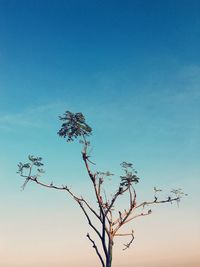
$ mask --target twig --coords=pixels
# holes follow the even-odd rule
[[[131,245],[134,239],[134,234],[133,236],[134,231],[133,230],[131,234],[128,235],[131,235],[132,238],[131,239],[127,244],[124,244],[125,248],[122,250],[124,250],[128,249]]]

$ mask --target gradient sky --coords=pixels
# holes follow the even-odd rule
[[[0,163],[0,199],[0,266],[5,267],[80,267],[84,261],[85,266],[99,266],[94,252],[85,236],[88,230],[88,225],[79,210],[70,198],[61,193],[43,189],[33,184],[28,184],[25,191],[19,190],[23,182],[16,174],[18,161],[25,161],[28,154],[41,155],[44,159],[46,173],[43,179],[47,181],[53,181],[58,184],[67,183],[78,193],[91,196],[90,185],[81,161],[80,144],[67,144],[56,135],[60,125],[57,117],[67,110],[84,113],[93,129],[92,143],[93,149],[92,155],[98,170],[109,170],[120,176],[119,164],[124,160],[133,162],[141,178],[141,183],[137,186],[140,199],[151,198],[155,184],[168,191],[175,187],[181,187],[189,195],[181,203],[179,208],[175,205],[167,205],[154,209],[152,216],[139,219],[132,224],[136,237],[135,242],[130,250],[122,252],[122,244],[127,240],[117,240],[113,267],[172,267],[197,267],[200,263],[200,219],[199,204],[200,128],[200,1],[190,0],[119,1],[115,0],[60,0],[56,1],[48,0],[0,0]]]

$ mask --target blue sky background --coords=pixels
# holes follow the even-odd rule
[[[77,266],[72,256],[70,263],[69,258],[52,255],[48,264],[46,258],[50,250],[60,255],[58,251],[69,245],[65,237],[70,228],[66,229],[69,214],[62,215],[66,207],[73,213],[71,227],[79,214],[71,200],[65,201],[59,193],[42,190],[34,185],[29,185],[24,192],[20,191],[21,180],[16,174],[16,166],[19,161],[24,161],[29,153],[44,157],[47,180],[59,183],[69,183],[77,191],[88,190],[87,178],[80,157],[80,144],[67,144],[55,134],[59,128],[58,116],[66,110],[83,112],[94,131],[92,138],[93,158],[100,170],[109,170],[120,175],[119,163],[124,160],[133,161],[142,179],[138,188],[142,197],[151,195],[154,184],[169,190],[173,187],[182,187],[189,195],[179,210],[167,208],[166,226],[172,222],[171,214],[175,215],[174,223],[178,232],[173,232],[174,224],[170,227],[175,239],[170,241],[179,248],[185,243],[184,250],[191,254],[185,254],[184,262],[193,260],[192,267],[200,261],[196,253],[200,241],[199,222],[200,216],[197,202],[199,193],[200,131],[199,117],[200,113],[200,12],[200,1],[157,1],[69,1],[20,1],[0,0],[0,127],[1,167],[0,172],[1,188],[2,240],[1,246],[3,267],[31,266],[35,262],[31,257],[30,246],[35,246],[44,252],[37,261],[43,265],[50,266],[54,259],[58,267],[65,263]],[[143,229],[147,229],[147,235],[143,236],[138,224],[138,238],[142,237],[134,256],[138,261],[138,266],[146,266],[139,255],[141,251],[148,250],[148,223],[143,224]],[[158,228],[153,222],[162,221],[166,213],[158,209],[158,215],[152,215],[152,229]],[[63,229],[58,236],[52,233],[52,225],[47,224],[51,219],[56,228]],[[166,243],[167,233],[163,240],[159,239],[163,227],[160,227],[160,235],[158,230],[152,233],[161,242]],[[84,238],[79,241],[80,236],[78,231],[77,240],[84,246],[90,246]],[[132,266],[132,251],[127,258],[127,267]],[[52,235],[56,245],[47,249]],[[177,262],[172,260],[169,264],[184,265],[177,256]],[[161,264],[152,256],[153,267]],[[160,245],[155,243],[152,250],[153,255]],[[185,229],[186,240],[179,239]],[[39,213],[43,227],[36,219]],[[77,239],[71,236],[70,243]],[[91,263],[90,254],[86,260]],[[28,254],[24,258],[23,250]],[[171,254],[176,248],[172,246]],[[9,254],[15,255],[10,259]]]

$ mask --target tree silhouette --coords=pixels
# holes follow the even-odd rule
[[[133,168],[133,164],[125,161],[120,164],[124,174],[120,176],[120,182],[115,192],[109,199],[106,194],[106,187],[105,183],[106,177],[114,175],[108,171],[104,172],[96,171],[92,171],[91,165],[94,164],[90,159],[88,149],[90,145],[89,137],[92,133],[92,128],[86,123],[85,118],[82,113],[73,113],[67,110],[63,115],[58,118],[63,122],[61,128],[58,132],[59,137],[66,138],[67,142],[73,142],[77,138],[82,145],[82,158],[95,195],[97,206],[93,207],[87,199],[73,193],[71,189],[66,185],[58,186],[53,183],[47,184],[41,181],[41,177],[44,173],[42,159],[41,157],[29,156],[28,159],[28,163],[18,163],[18,174],[25,179],[22,188],[23,190],[29,181],[34,182],[41,186],[67,192],[74,200],[78,204],[87,220],[88,224],[93,230],[100,242],[96,243],[88,232],[86,236],[91,243],[100,261],[102,267],[112,267],[112,255],[115,237],[129,237],[128,242],[124,246],[123,250],[129,249],[134,240],[134,231],[128,232],[123,231],[124,225],[131,222],[136,218],[150,215],[152,213],[151,206],[158,204],[175,202],[179,203],[180,199],[185,195],[181,189],[173,189],[170,194],[166,199],[159,199],[159,192],[163,190],[154,187],[154,195],[152,200],[139,203],[137,203],[137,196],[135,186],[141,179],[137,176],[137,171]],[[117,200],[121,198],[124,195],[128,195],[128,200],[127,207],[122,210],[117,207]]]

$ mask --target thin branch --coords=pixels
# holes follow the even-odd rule
[[[133,188],[134,192],[134,198],[132,201],[132,194],[130,189],[130,185],[128,188],[129,188],[130,196],[130,200],[132,204],[131,206],[130,204],[130,207],[128,211],[124,211],[126,212],[122,215],[120,213],[120,217],[113,223],[114,226],[117,222],[118,224],[119,225],[115,228],[114,232],[114,236],[116,234],[118,230],[122,227],[127,220],[128,218],[131,214],[134,208],[135,208],[136,194],[135,190]]]
[[[129,189],[130,199],[130,207],[128,211],[124,210],[126,211],[123,213],[119,212],[119,218],[114,221],[113,224],[114,225],[120,222],[125,219],[125,217],[129,216],[132,212],[136,205],[136,192],[132,185],[131,186]],[[133,198],[131,191],[131,187],[133,191],[134,196]]]
[[[106,257],[108,257],[108,252],[106,246],[105,241],[98,230],[97,229],[93,224],[91,221],[90,217],[89,216],[86,211],[81,202],[81,200],[79,200],[78,203],[85,215],[88,221],[88,223],[91,227],[96,233],[100,239],[102,243],[104,252]]]
[[[125,234],[127,233],[122,234],[122,233],[114,235],[116,236],[120,236],[118,237],[123,236],[130,236],[132,234],[129,233]]]
[[[90,169],[87,160],[88,162],[88,157],[86,151],[83,151],[82,153],[82,157],[84,161],[88,174],[94,184],[95,180],[95,174],[92,174],[91,170]]]
[[[132,229],[132,233],[128,235],[131,235],[131,240],[126,244],[124,244],[125,248],[122,250],[124,250],[128,249],[131,245],[134,239],[134,233],[133,235],[134,231]]]
[[[108,209],[107,209],[105,214],[107,215],[109,211],[110,211],[118,197],[119,196],[125,193],[128,189],[128,187],[127,187],[123,190],[124,189],[120,190],[120,188],[115,194],[112,200],[111,201],[110,205],[109,205]]]
[[[137,208],[147,206],[145,205],[150,205],[164,203],[170,202],[177,201],[181,198],[179,197],[174,198],[165,200],[157,201],[143,202],[137,206],[132,206],[134,207],[131,209],[130,209],[121,216],[125,216],[122,221],[119,217],[115,222],[114,220],[113,225],[114,225],[118,223],[120,224],[115,228],[114,233],[115,235],[117,232],[120,228],[123,225],[138,217],[150,215],[151,214],[151,210],[150,210],[146,213],[141,213],[130,218],[128,217],[132,214],[133,208],[134,208],[134,211]],[[136,194],[135,192],[135,197],[133,198],[136,198]]]
[[[123,225],[138,217],[150,215],[152,213],[150,209],[149,211],[145,213],[141,213],[134,216],[130,218],[125,221],[124,221],[122,225]]]
[[[96,253],[98,256],[100,260],[103,267],[105,267],[105,264],[103,259],[96,245],[94,240],[92,240],[88,232],[87,235],[86,235],[89,240],[90,240],[93,245],[94,250],[95,248]]]
[[[116,236],[120,236],[118,237],[125,236],[131,236],[132,237],[130,241],[126,244],[124,244],[125,248],[122,250],[127,250],[125,249],[129,248],[132,243],[134,239],[134,234],[132,233],[134,233],[133,229],[131,233],[122,233],[114,235]]]
[[[30,179],[31,178],[27,177],[24,182],[22,186],[21,185],[22,190],[24,190],[26,186]]]
[[[101,185],[103,181],[102,182],[102,178],[99,178],[98,181],[98,189],[97,192],[99,196],[101,193]]]
[[[132,191],[131,193],[130,185],[128,188],[130,201],[130,210],[132,208],[133,204]]]
[[[93,162],[89,159],[89,155],[87,159],[91,164],[95,165],[97,164]]]
[[[136,199],[137,197],[136,192],[132,185],[131,186],[131,187],[134,193],[134,196],[132,204],[135,209],[136,206]]]
[[[84,202],[91,212],[100,220],[100,217],[96,212],[85,199],[81,198],[80,201]]]
[[[176,197],[176,198],[164,200],[160,201],[144,202],[134,208],[138,208],[142,206],[156,204],[171,202],[180,200],[180,197]],[[147,213],[141,213],[132,217],[128,219],[128,216],[127,219],[121,224],[125,224],[138,217],[150,215],[153,212],[150,210],[149,209]]]
[[[109,223],[109,219],[106,215],[108,214],[105,214],[100,196],[98,193],[98,191],[96,183],[96,174],[93,174],[90,169],[88,162],[87,149],[88,145],[86,140],[84,136],[83,135],[84,143],[84,148],[82,152],[82,157],[85,164],[85,166],[89,176],[91,179],[94,189],[97,201],[100,209],[100,214],[104,217],[105,215],[105,217],[108,221]],[[109,234],[107,228],[106,230],[107,234]],[[104,219],[100,216],[102,219],[102,224]]]
[[[156,199],[153,201],[152,201],[146,202],[148,201],[143,202],[135,207],[135,209],[140,208],[142,205],[144,207],[146,205],[158,204],[170,202],[176,201],[180,200],[180,197],[177,197],[173,198],[168,199],[170,198],[166,199],[168,200],[163,200],[159,201]]]
[[[59,190],[63,191],[67,191],[75,200],[79,200],[79,198],[72,193],[70,189],[66,186],[56,186],[52,184],[49,185],[39,181],[36,177],[30,176],[26,176],[22,175],[24,176],[20,175],[23,177],[25,177],[33,182],[34,182],[42,186],[47,188]]]
[[[89,217],[89,216],[86,211],[82,203],[81,204],[81,200],[79,200],[78,203],[85,215],[88,221],[88,223],[91,227],[96,232],[100,239],[102,239],[101,235],[99,231],[97,229],[92,223],[90,218]]]
[[[24,190],[26,186],[30,179],[32,169],[33,165],[34,164],[31,164],[29,169],[29,173],[27,177],[26,175],[26,179],[22,186],[21,185],[22,190]],[[24,177],[22,173],[21,172],[21,176]]]

